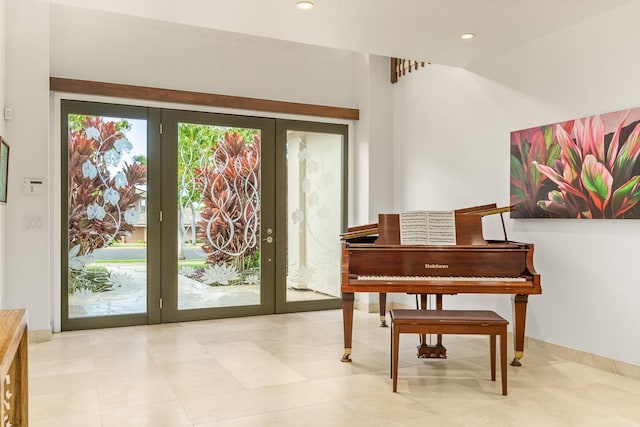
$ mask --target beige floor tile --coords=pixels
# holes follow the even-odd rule
[[[52,375],[31,376],[29,379],[29,392],[31,396],[46,395],[46,394],[66,392],[66,393],[79,392],[91,392],[96,390],[96,379],[92,372],[88,373],[84,372],[79,373]]]
[[[240,417],[268,412],[268,408],[256,397],[255,391],[251,390],[240,390],[227,392],[222,390],[218,392],[219,393],[194,396],[181,402],[184,410],[193,424],[202,423]]]
[[[198,398],[203,395],[218,393],[222,391],[233,392],[247,389],[237,378],[230,374],[218,374],[216,375],[209,375],[198,378],[194,378],[178,379],[169,381],[172,388],[177,397],[182,401],[187,401],[193,398]]]
[[[384,424],[378,424],[370,417],[366,415],[359,415],[340,403],[335,402],[279,411],[269,412],[231,419],[221,420],[213,423],[193,424],[198,427],[251,427],[255,426],[266,427],[298,426],[311,427],[328,427],[333,426],[364,427],[381,426]]]
[[[115,407],[115,406],[102,411],[102,427],[191,427],[192,424],[179,402],[175,400],[172,401],[155,402],[149,403],[127,404]]]
[[[383,368],[381,364],[377,365],[374,370],[356,363],[342,363],[339,361],[342,351],[341,349],[339,352],[332,352],[331,357],[323,359],[305,358],[301,358],[289,364],[290,367],[309,380],[319,380],[337,377],[374,372]]]
[[[72,357],[61,358],[59,359],[53,358],[46,360],[33,360],[29,362],[29,375],[33,378],[43,376],[73,374],[84,373],[89,374],[95,370],[93,357],[89,356],[76,357],[70,356]]]
[[[282,384],[287,384],[305,381],[304,377],[300,375],[292,369],[282,364],[275,364],[270,366],[258,368],[236,369],[232,371],[234,376],[247,388],[252,389]]]
[[[279,359],[257,345],[253,343],[245,341],[231,342],[228,345],[214,344],[206,346],[210,353],[215,359],[238,379],[246,388],[256,388],[280,384],[300,382],[305,380],[305,378],[279,360]]]
[[[281,410],[322,404],[334,401],[334,397],[326,392],[326,388],[312,382],[301,382],[295,383],[263,387],[255,391],[254,396],[270,411],[279,411]]]
[[[55,419],[62,416],[75,416],[98,412],[100,409],[98,400],[97,391],[88,389],[84,391],[66,392],[53,392],[46,394],[30,395],[29,402],[29,416],[35,419]]]
[[[160,368],[154,364],[140,363],[133,362],[127,366],[116,366],[94,371],[94,375],[96,379],[96,384],[102,387],[123,385],[122,386],[134,385],[157,381],[162,378],[162,372]]]
[[[30,417],[29,424],[30,427],[102,427],[101,415],[100,411],[96,411],[74,415],[67,415],[47,416],[40,418]]]
[[[129,404],[136,404],[160,402],[178,399],[172,387],[162,379],[155,380],[149,380],[132,383],[112,384],[98,384],[97,389],[100,406],[103,411],[108,410],[113,407]]]
[[[585,423],[575,424],[576,427],[599,427],[604,426],[627,427],[636,427],[640,425],[638,421],[629,419],[619,415],[612,415],[601,418],[591,420]]]
[[[444,336],[449,358],[442,360],[416,359],[417,337],[402,336],[399,363],[398,393],[393,393],[389,370],[389,328],[379,328],[378,314],[355,311],[352,363],[340,363],[343,350],[341,310],[224,319],[54,334],[51,341],[30,344],[30,426],[108,427],[219,426],[350,426],[400,426],[425,424],[449,427],[484,426],[553,427],[640,426],[640,381],[552,355],[539,345],[526,348],[522,367],[508,367],[508,396],[501,396],[499,369],[496,383],[490,380],[488,339],[474,336]]]
[[[218,362],[212,359],[207,359],[188,362],[183,362],[169,363],[161,365],[162,375],[172,388],[181,401],[202,395],[208,395],[218,393],[224,391],[232,391],[245,390],[245,386],[230,372],[222,367]]]
[[[90,336],[85,332],[79,333],[75,331],[62,334],[53,334],[51,340],[37,343],[30,343],[29,348],[29,356],[31,361],[46,361],[54,359],[58,360],[71,357],[78,358],[92,355],[90,344]]]

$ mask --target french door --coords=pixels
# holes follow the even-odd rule
[[[339,307],[339,234],[344,226],[346,126],[62,100],[61,110],[62,148],[62,254],[62,307],[62,330],[168,322]]]
[[[162,192],[162,321],[172,321],[272,313],[274,305],[275,233],[275,124],[273,119],[163,110],[162,115],[162,187],[171,190]]]
[[[278,242],[285,242],[284,248],[277,253],[278,260],[276,272],[276,304],[277,312],[287,312],[341,307],[340,275],[341,259],[341,243],[338,236],[346,228],[347,200],[346,182],[347,126],[343,125],[285,120],[279,120],[276,124],[276,162],[277,210],[276,223]]]

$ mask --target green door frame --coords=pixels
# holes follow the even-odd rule
[[[347,226],[347,176],[348,130],[347,125],[187,111],[70,100],[61,100],[61,219],[61,230],[66,234],[68,227],[68,114],[77,114],[147,120],[148,151],[147,250],[147,313],[69,319],[67,278],[69,249],[67,237],[61,238],[61,330],[70,330],[151,324],[228,317],[333,309],[341,307],[341,298],[287,302],[286,256],[287,228],[286,208],[287,200],[287,130],[342,135],[343,155],[341,167],[342,209],[342,230]],[[177,194],[176,189],[177,169],[177,146],[175,138],[178,122],[197,123],[223,126],[261,129],[261,159],[262,205],[261,228],[275,230],[273,243],[261,245],[261,305],[177,310],[177,265],[173,256],[177,253]],[[264,289],[268,284],[272,289]]]
[[[347,178],[348,174],[347,168],[348,150],[348,125],[292,120],[277,120],[276,125],[276,189],[281,190],[276,193],[276,205],[279,213],[276,219],[276,241],[283,243],[285,247],[277,252],[276,287],[276,313],[283,313],[335,309],[342,307],[341,298],[303,301],[287,301],[286,296],[287,288],[287,253],[286,249],[287,233],[287,131],[294,131],[333,134],[342,136],[341,186],[342,190],[341,204],[342,208],[342,221],[341,230],[345,229],[347,222],[347,204],[348,196],[347,192],[348,186]],[[339,239],[338,234],[334,238]]]
[[[69,259],[67,255],[69,252],[67,235],[68,225],[68,140],[69,130],[68,115],[74,114],[147,120],[148,158],[147,178],[149,185],[147,212],[148,218],[158,218],[160,207],[160,188],[158,180],[161,175],[160,168],[160,152],[151,147],[159,147],[160,139],[160,115],[159,110],[143,107],[70,100],[61,100],[61,228],[63,235],[60,242],[61,258],[61,330],[71,330],[150,324],[160,323],[160,309],[157,303],[160,298],[160,287],[147,286],[147,312],[112,316],[101,316],[77,318],[69,318],[69,305],[67,276]],[[148,221],[147,266],[160,264],[160,223],[156,221]],[[147,268],[147,283],[159,283],[161,274],[158,269]]]
[[[164,256],[162,263],[162,293],[163,297],[162,322],[171,322],[267,314],[274,313],[274,291],[267,288],[274,284],[276,245],[261,242],[261,300],[259,305],[190,309],[192,310],[178,310],[178,290],[176,284],[178,274],[176,261],[177,247],[177,228],[178,220],[176,208],[178,204],[176,188],[177,180],[177,145],[178,123],[193,123],[207,125],[261,129],[261,229],[275,228],[275,164],[274,145],[275,119],[175,110],[162,110],[162,121],[163,125],[162,136],[162,187],[173,190],[163,191],[162,208],[163,215],[162,224],[162,244]]]

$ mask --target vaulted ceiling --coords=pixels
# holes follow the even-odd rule
[[[573,25],[628,3],[640,0],[313,0],[315,7],[310,10],[300,10],[295,7],[296,0],[48,0],[50,2],[226,31],[381,55],[407,58],[449,65],[465,66],[483,58]],[[470,32],[477,34],[473,40],[461,40],[459,35]]]

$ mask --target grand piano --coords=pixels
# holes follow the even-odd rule
[[[374,292],[380,294],[380,312],[381,326],[385,326],[386,293],[392,292],[414,294],[420,297],[422,308],[426,308],[427,295],[436,295],[436,309],[442,309],[442,295],[451,295],[464,293],[485,294],[513,294],[513,328],[515,355],[511,365],[520,366],[524,347],[526,311],[529,294],[541,294],[540,275],[535,271],[533,263],[534,245],[530,243],[521,243],[508,240],[502,214],[509,211],[510,207],[499,208],[493,203],[454,211],[455,225],[455,245],[400,245],[400,214],[379,214],[378,223],[349,228],[342,236],[341,284],[344,334],[344,347],[343,362],[351,362],[354,298],[355,292]],[[505,240],[485,240],[482,231],[482,217],[499,213]],[[418,357],[447,357],[440,335],[436,345],[428,345],[422,336]]]

